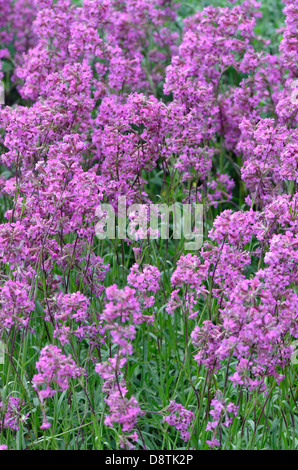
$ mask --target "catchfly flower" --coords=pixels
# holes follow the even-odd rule
[[[297,424],[298,246],[298,0],[245,0],[79,0],[0,0],[0,450],[16,449],[103,450],[253,450],[297,449]]]

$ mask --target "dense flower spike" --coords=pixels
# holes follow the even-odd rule
[[[0,402],[0,414],[1,418],[0,425],[0,430],[3,426],[3,429],[10,429],[15,431],[19,431],[19,422],[22,420],[26,420],[27,416],[22,416],[21,411],[22,406],[25,403],[21,403],[19,397],[8,396],[6,403]]]
[[[104,380],[103,391],[107,394],[105,401],[109,408],[109,413],[105,419],[105,424],[111,428],[115,424],[120,425],[121,432],[120,441],[120,447],[127,449],[132,449],[135,447],[134,443],[137,439],[138,435],[135,430],[137,425],[137,421],[142,412],[137,401],[133,396],[129,398],[127,397],[128,391],[123,374],[123,368],[127,361],[126,356],[132,355],[133,351],[131,342],[135,339],[136,331],[135,325],[144,321],[149,322],[151,318],[140,314],[140,303],[135,297],[136,290],[127,287],[121,291],[115,284],[106,289],[106,294],[109,301],[105,306],[102,316],[104,331],[109,333],[112,342],[118,346],[116,355],[107,362],[101,364],[97,364],[95,369]],[[152,289],[157,291],[156,279],[152,278],[148,280],[148,284],[152,283]],[[134,283],[134,277],[130,280]]]
[[[69,386],[69,379],[79,377],[82,372],[75,364],[74,360],[72,359],[70,355],[68,357],[61,353],[61,349],[53,345],[47,345],[41,351],[39,360],[37,361],[36,366],[38,373],[34,375],[32,380],[35,387],[41,400],[44,400],[55,395],[56,392],[66,390]],[[47,388],[39,390],[39,387],[45,386]],[[58,389],[53,388],[51,387],[58,386]]]
[[[121,377],[121,370],[125,364],[126,360],[124,358],[120,359],[120,355],[109,360],[109,362],[97,365],[95,369],[104,380],[103,391],[107,393],[105,401],[109,409],[109,413],[105,419],[105,424],[109,427],[116,425],[120,426],[121,431],[120,442],[120,446],[125,449],[135,449],[135,444],[133,443],[137,440],[138,436],[135,430],[137,425],[138,418],[143,414],[137,401],[133,396],[129,398],[127,396],[128,392],[123,377]]]

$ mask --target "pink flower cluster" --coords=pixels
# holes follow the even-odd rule
[[[126,370],[134,352],[133,344],[141,324],[150,330],[162,309],[158,309],[159,288],[163,287],[165,311],[171,316],[183,314],[186,327],[192,327],[193,365],[205,366],[207,377],[226,369],[227,383],[239,390],[266,392],[268,380],[281,381],[292,354],[291,340],[298,337],[298,130],[298,101],[294,92],[298,77],[298,0],[284,0],[285,27],[278,50],[256,34],[255,27],[261,16],[259,2],[250,0],[228,7],[208,6],[184,21],[181,37],[177,31],[178,4],[171,0],[84,0],[78,5],[69,0],[0,0],[0,79],[5,78],[7,105],[0,109],[0,183],[3,218],[0,227],[0,338],[33,333],[33,312],[38,309],[49,339],[66,349],[78,343],[87,349],[102,380],[104,399],[108,409],[104,424],[117,430],[122,448],[133,448],[138,438],[138,419],[143,413],[126,378]],[[169,202],[176,194],[186,203],[204,204],[205,241],[201,249],[191,255],[165,248],[171,260],[168,266],[159,252],[160,267],[142,261],[149,254],[139,242],[132,243],[137,262],[133,265],[127,252],[115,242],[115,255],[118,263],[122,255],[123,283],[116,279],[107,282],[108,265],[105,261],[110,255],[95,237],[96,211],[100,203],[108,202],[115,208],[119,196],[126,196],[127,205],[135,203],[150,204],[156,197],[156,187],[160,187],[160,195]],[[55,344],[42,348],[32,381],[42,406],[44,431],[49,427],[44,407],[47,399],[68,388],[70,379],[78,379],[82,372],[74,360]],[[221,445],[215,436],[222,425],[229,426],[239,409],[222,394],[213,397],[207,430],[212,432],[210,447]],[[188,442],[193,413],[172,400],[164,421],[178,430],[183,440]],[[21,405],[14,396],[0,410],[4,414],[3,427],[17,430],[17,418]],[[140,236],[137,214],[133,211],[129,220]]]
[[[39,361],[35,364],[38,372],[32,379],[34,385],[36,389],[44,385],[47,387],[43,390],[39,390],[39,398],[44,399],[54,396],[57,391],[52,386],[56,385],[60,391],[67,390],[69,383],[69,379],[81,376],[82,371],[76,366],[74,361],[69,354],[68,357],[61,353],[61,349],[53,345],[47,345],[41,350]]]
[[[95,368],[96,372],[103,378],[103,391],[106,395],[105,401],[108,406],[109,414],[106,415],[105,421],[105,425],[112,427],[116,425],[120,426],[121,432],[119,438],[121,447],[125,449],[134,449],[138,436],[136,429],[138,418],[143,414],[137,401],[132,395],[129,399],[128,396],[128,392],[123,375],[123,368],[126,363],[126,358],[116,355],[115,357],[110,359],[105,363],[97,364]]]
[[[0,429],[10,429],[15,431],[19,431],[19,424],[20,420],[26,420],[28,414],[23,417],[22,414],[22,408],[25,404],[20,401],[19,397],[9,396],[6,402],[0,401]]]
[[[211,402],[211,408],[210,414],[212,417],[212,421],[208,422],[206,429],[208,431],[212,431],[213,435],[212,439],[206,441],[212,449],[214,447],[220,446],[220,442],[216,438],[216,432],[221,424],[226,427],[229,427],[233,421],[233,417],[237,416],[239,407],[231,403],[226,403],[224,399],[220,397],[214,398]]]
[[[115,285],[108,287],[106,291],[108,302],[106,304],[102,314],[102,318],[104,326],[104,331],[109,333],[112,342],[117,345],[117,351],[114,357],[109,359],[107,362],[97,364],[95,370],[103,378],[103,391],[106,395],[105,400],[109,408],[109,415],[105,416],[105,425],[112,427],[114,423],[120,424],[121,430],[121,446],[124,448],[134,448],[133,442],[137,440],[138,436],[134,430],[137,423],[138,416],[142,413],[135,397],[127,398],[128,391],[123,374],[123,369],[127,361],[127,356],[132,354],[133,350],[131,342],[135,338],[136,330],[134,325],[142,322],[139,302],[135,297],[135,290],[127,287],[121,290]]]
[[[174,426],[180,433],[182,438],[186,443],[190,437],[189,432],[189,428],[192,422],[194,416],[192,412],[188,410],[180,404],[179,404],[172,400],[167,408],[167,412],[171,413],[167,416],[165,416],[163,420],[169,425]]]
[[[49,344],[45,346],[41,351],[39,360],[36,362],[36,366],[38,373],[33,376],[32,381],[34,389],[36,390],[42,407],[43,417],[43,422],[40,429],[48,429],[50,426],[45,414],[44,405],[47,399],[52,397],[59,391],[63,391],[68,389],[70,379],[76,379],[81,376],[84,372],[81,368],[77,367],[70,355],[67,356],[62,353],[61,349],[54,345]]]

